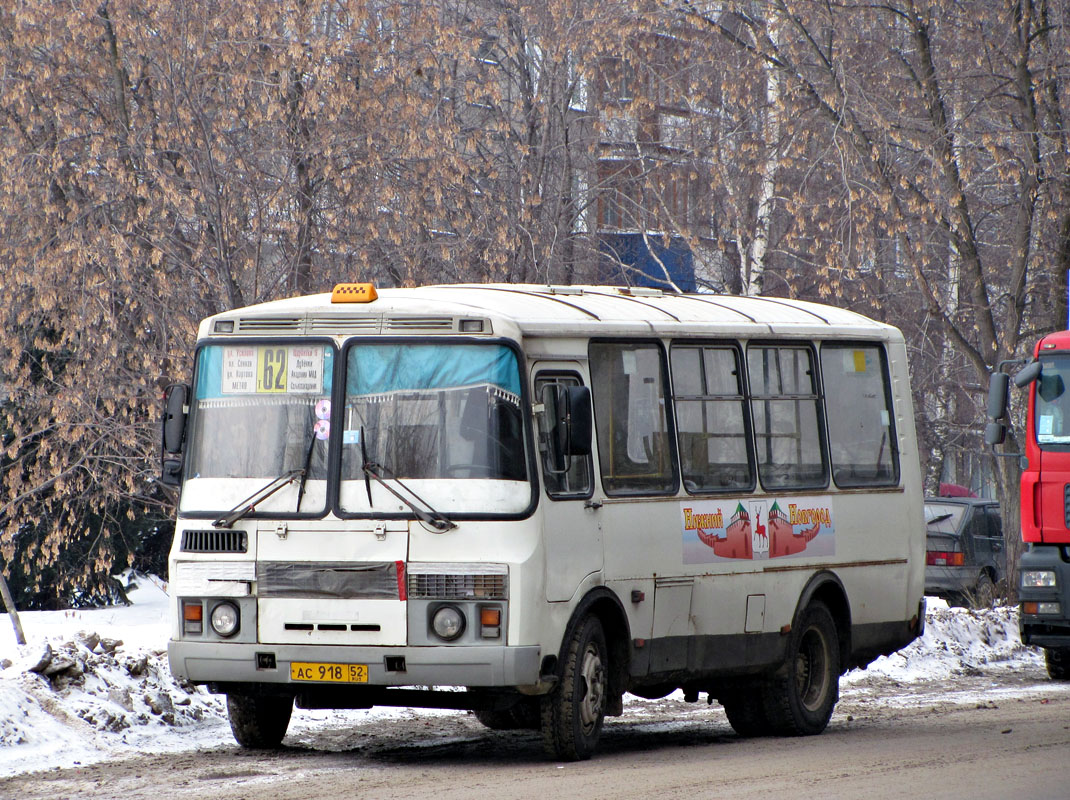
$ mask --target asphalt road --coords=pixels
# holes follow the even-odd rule
[[[5,800],[122,799],[330,800],[340,798],[447,800],[466,797],[482,800],[585,798],[761,798],[864,798],[870,800],[885,798],[1014,798],[1018,800],[1070,798],[1070,684],[1051,683],[1039,668],[1028,673],[969,674],[935,684],[901,686],[882,679],[845,689],[828,730],[818,737],[742,739],[732,731],[719,707],[673,699],[630,704],[625,717],[607,722],[599,753],[589,762],[565,764],[544,760],[536,732],[490,732],[467,714],[435,715],[310,728],[291,734],[280,752],[248,752],[231,745],[214,750],[150,756],[0,779],[0,797]]]

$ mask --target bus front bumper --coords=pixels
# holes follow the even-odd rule
[[[337,665],[361,665],[366,667],[366,682],[346,684],[350,686],[401,686],[420,685],[486,687],[512,687],[531,686],[539,683],[540,651],[539,646],[429,646],[425,647],[319,646],[222,642],[195,642],[171,640],[168,646],[169,667],[175,678],[197,683],[291,684],[290,688],[337,685],[329,682],[296,680],[291,677],[291,664],[295,662]]]

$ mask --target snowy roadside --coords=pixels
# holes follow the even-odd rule
[[[0,771],[0,776],[54,767],[92,763],[128,752],[191,749],[211,741],[224,741],[230,734],[221,700],[194,687],[182,687],[171,677],[166,660],[166,643],[169,635],[167,598],[163,582],[153,576],[132,576],[128,590],[132,606],[85,610],[19,613],[28,644],[18,646],[7,615],[0,617]]]
[[[70,767],[144,752],[169,752],[233,745],[223,700],[197,687],[179,684],[170,675],[165,652],[169,632],[167,599],[163,583],[150,575],[130,577],[130,606],[80,611],[20,613],[28,644],[18,647],[7,615],[0,616],[0,776],[59,767]],[[907,687],[980,671],[1011,670],[1041,662],[1038,650],[1020,645],[1016,608],[999,608],[978,612],[948,607],[940,601],[930,600],[925,635],[898,653],[877,660],[865,670],[854,670],[841,681],[841,697],[880,691],[880,702],[897,703],[895,686]],[[291,734],[339,723],[337,712],[303,712],[294,716]],[[419,711],[378,708],[368,711],[346,712],[354,722],[400,716],[457,714],[465,712]],[[646,702],[629,696],[627,701],[641,706]]]

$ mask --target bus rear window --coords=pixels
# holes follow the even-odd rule
[[[893,485],[898,484],[899,468],[891,413],[889,388],[883,350],[876,345],[825,345],[820,350],[827,410],[833,478],[837,485],[843,487]]]

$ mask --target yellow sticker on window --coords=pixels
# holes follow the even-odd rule
[[[867,369],[866,351],[861,349],[854,350],[844,350],[844,369],[845,373],[865,373]]]

